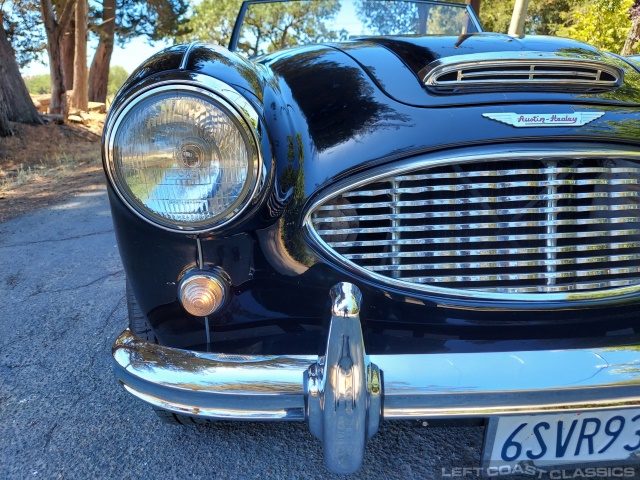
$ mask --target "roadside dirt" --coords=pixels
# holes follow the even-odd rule
[[[94,190],[105,184],[105,180],[101,165],[100,142],[105,115],[93,112],[88,114],[83,113],[84,123],[54,124],[35,126],[13,123],[14,137],[0,138],[0,223],[43,207],[58,203],[80,192]]]

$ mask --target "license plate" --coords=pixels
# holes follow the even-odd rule
[[[595,463],[606,464],[640,463],[640,409],[611,410],[592,411],[500,417],[490,419],[485,438],[483,465],[485,471],[512,467],[518,465],[533,465],[537,467],[549,467],[582,466]]]

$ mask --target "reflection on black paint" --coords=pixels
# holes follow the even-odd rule
[[[595,48],[585,44],[584,47],[575,47],[559,48],[556,53],[561,56],[572,58],[579,58],[591,60],[602,61],[603,57],[601,53],[594,49]]]
[[[230,67],[225,70],[227,76],[239,76],[243,81],[238,83],[242,85],[246,83],[246,87],[255,94],[260,96],[262,89],[261,81],[254,65],[242,57],[225,49],[211,45],[202,45],[190,51],[187,67],[188,70],[204,71],[203,73],[211,74],[214,77],[218,76],[206,70],[221,66]]]
[[[159,72],[178,69],[188,46],[183,44],[170,47],[159,52],[154,55],[141,64],[130,76],[120,90],[124,91],[134,84],[151,75]]]
[[[305,189],[304,156],[304,148],[301,133],[297,133],[294,140],[290,135],[287,139],[287,165],[280,178],[282,188],[291,191],[290,202],[284,213],[280,226],[280,234],[286,251],[297,261],[308,266],[312,265],[314,261],[306,244],[299,232],[303,209],[306,199]]]
[[[235,63],[242,63],[240,62],[233,62],[231,59],[219,54],[213,49],[204,46],[193,49],[189,54],[188,65],[189,69],[201,70],[209,61],[216,61],[228,66],[235,66]]]
[[[399,114],[387,105],[376,101],[374,88],[361,69],[327,59],[326,50],[316,50],[303,55],[282,59],[273,66],[278,73],[285,78],[292,91],[293,98],[306,117],[311,135],[319,152],[376,129],[394,128],[410,120],[408,116]]]
[[[440,55],[436,54],[434,50],[425,46],[401,39],[387,38],[377,38],[372,41],[377,44],[382,45],[392,51],[408,65],[413,72],[418,72],[433,61],[439,59]]]

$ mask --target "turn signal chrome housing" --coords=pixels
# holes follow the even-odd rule
[[[206,317],[213,314],[220,309],[225,302],[229,295],[230,281],[229,277],[221,270],[210,271],[198,270],[191,270],[184,275],[180,282],[178,291],[181,304],[189,314],[200,317]]]

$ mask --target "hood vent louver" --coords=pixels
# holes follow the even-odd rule
[[[420,77],[427,88],[435,93],[446,94],[471,93],[486,91],[548,91],[570,93],[605,92],[618,87],[622,84],[624,73],[621,69],[611,64],[587,59],[569,57],[546,53],[510,53],[498,54],[466,55],[448,58],[431,64],[420,72]]]

